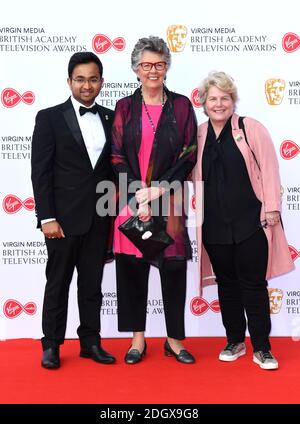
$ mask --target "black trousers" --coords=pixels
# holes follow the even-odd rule
[[[123,254],[116,254],[117,295],[118,299],[118,331],[145,331],[146,325],[147,298],[148,296],[148,281],[150,266],[147,262],[134,256]],[[165,260],[160,270],[161,284],[167,333],[168,337],[180,340],[185,339],[184,320],[184,312],[186,296],[186,260]]]
[[[75,267],[78,273],[77,284],[77,296],[79,311],[80,324],[77,330],[81,346],[86,347],[98,343],[100,338],[100,311],[102,300],[101,284],[104,264],[106,259],[109,223],[105,217],[102,224],[97,217],[87,234],[75,236],[69,236],[59,239],[45,239],[48,252],[48,260],[46,268],[46,274],[47,280],[45,289],[42,320],[42,327],[44,335],[42,342],[44,350],[50,347],[56,347],[64,342],[67,320],[69,288]]]
[[[238,244],[226,245],[214,244],[204,244],[213,267],[218,285],[218,292],[223,324],[225,328],[227,337],[229,343],[236,343],[243,342],[245,337],[246,325],[245,311],[247,316],[249,332],[254,351],[263,350],[270,350],[269,335],[271,328],[269,301],[266,278],[265,280],[268,258],[268,246],[266,237],[262,228],[248,239]]]

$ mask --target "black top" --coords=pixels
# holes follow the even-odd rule
[[[257,198],[253,190],[249,177],[244,159],[234,140],[232,134],[231,119],[230,117],[217,139],[210,120],[208,124],[208,131],[203,153],[202,168],[204,187],[204,209],[203,240],[204,244],[229,244],[238,243],[248,238],[256,231],[260,228],[260,219],[261,203]]]

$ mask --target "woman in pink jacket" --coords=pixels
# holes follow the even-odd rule
[[[218,292],[223,324],[226,330],[228,343],[218,356],[221,361],[233,361],[246,353],[246,348],[244,343],[246,327],[246,313],[249,331],[254,352],[253,361],[264,369],[278,369],[278,362],[271,352],[269,337],[271,326],[267,285],[267,278],[289,271],[294,267],[280,221],[281,200],[278,164],[272,141],[268,132],[261,123],[251,118],[240,118],[234,112],[237,99],[237,90],[232,78],[223,72],[211,72],[199,88],[200,101],[209,120],[198,128],[198,160],[194,172],[194,182],[204,181],[204,223],[197,228],[198,250],[203,257],[199,260],[201,271],[201,281],[207,282],[212,276],[207,274],[209,258],[213,269],[218,286]],[[197,194],[197,207],[202,208],[202,200]]]

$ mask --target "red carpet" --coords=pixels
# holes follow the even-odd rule
[[[279,360],[280,369],[273,371],[262,370],[252,362],[252,354],[249,340],[247,340],[248,354],[233,363],[220,362],[217,358],[219,352],[225,343],[225,338],[188,338],[184,344],[196,357],[197,363],[193,365],[185,365],[178,363],[175,359],[163,356],[163,339],[149,338],[147,355],[141,363],[134,366],[126,365],[123,361],[123,357],[130,344],[130,339],[103,339],[103,348],[117,356],[117,364],[108,366],[96,363],[92,360],[79,357],[79,340],[68,340],[61,348],[62,367],[58,370],[46,370],[40,367],[41,351],[40,342],[30,339],[12,340],[0,342],[0,404],[9,404],[135,404],[239,404],[256,403],[261,404],[300,403],[300,342],[295,342],[290,338],[275,338],[271,340],[273,352]]]

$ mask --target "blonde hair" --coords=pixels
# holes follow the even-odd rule
[[[225,73],[226,72],[211,71],[205,79],[201,83],[199,87],[199,100],[201,105],[205,105],[209,89],[212,87],[216,87],[221,90],[230,95],[235,107],[235,105],[238,100],[237,88],[232,77]],[[204,111],[205,113],[205,108]]]

